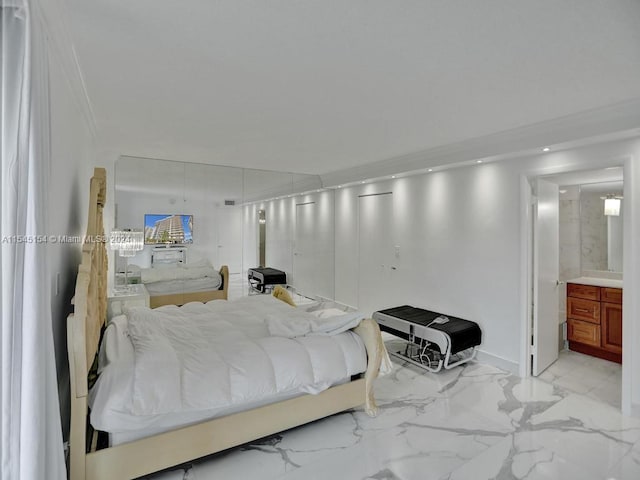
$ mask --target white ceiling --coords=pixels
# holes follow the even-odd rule
[[[478,0],[270,0],[64,0],[67,22],[95,116],[100,143],[122,154],[303,173],[324,174],[348,169],[597,109],[640,100],[640,2],[636,0],[538,0],[534,1]]]

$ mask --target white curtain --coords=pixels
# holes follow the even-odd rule
[[[2,314],[0,334],[1,373],[0,394],[1,403],[0,470],[2,479],[21,480],[66,479],[63,449],[52,330],[50,279],[45,243],[38,242],[47,233],[48,183],[50,164],[50,129],[48,59],[43,29],[37,26],[29,0],[1,0],[1,59],[2,98],[0,187],[1,195],[0,220],[1,233],[0,268],[0,302]]]

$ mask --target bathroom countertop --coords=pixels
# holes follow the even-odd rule
[[[567,283],[572,283],[586,285],[615,288],[623,288],[623,281],[615,279],[592,277],[580,277],[568,280],[567,279]]]

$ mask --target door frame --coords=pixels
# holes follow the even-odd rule
[[[521,341],[519,375],[524,378],[532,376],[531,358],[532,318],[533,299],[532,286],[533,264],[533,197],[531,183],[537,177],[550,175],[550,172],[536,172],[528,175],[520,174],[520,245],[521,257],[520,261],[521,273],[520,297],[521,301]],[[636,301],[632,295],[625,295],[623,301],[623,345],[621,410],[624,415],[640,416],[640,378],[636,378],[640,373],[640,339],[635,338],[640,332],[640,301]],[[640,232],[640,223],[633,218],[638,216],[633,207],[640,206],[640,199],[634,198],[637,190],[640,198],[640,165],[634,165],[634,157],[629,155],[616,158],[623,167],[623,176],[624,194],[629,203],[623,210],[623,255],[624,289],[632,293],[640,287],[640,266],[634,265],[640,255],[633,247],[633,234]],[[580,170],[580,168],[570,168],[553,173],[563,173]],[[603,168],[612,164],[613,159],[609,162],[603,161]],[[636,164],[640,159],[635,159]]]

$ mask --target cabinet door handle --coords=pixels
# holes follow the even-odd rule
[[[579,308],[575,308],[575,311],[578,312],[591,313],[591,310],[589,309]]]

